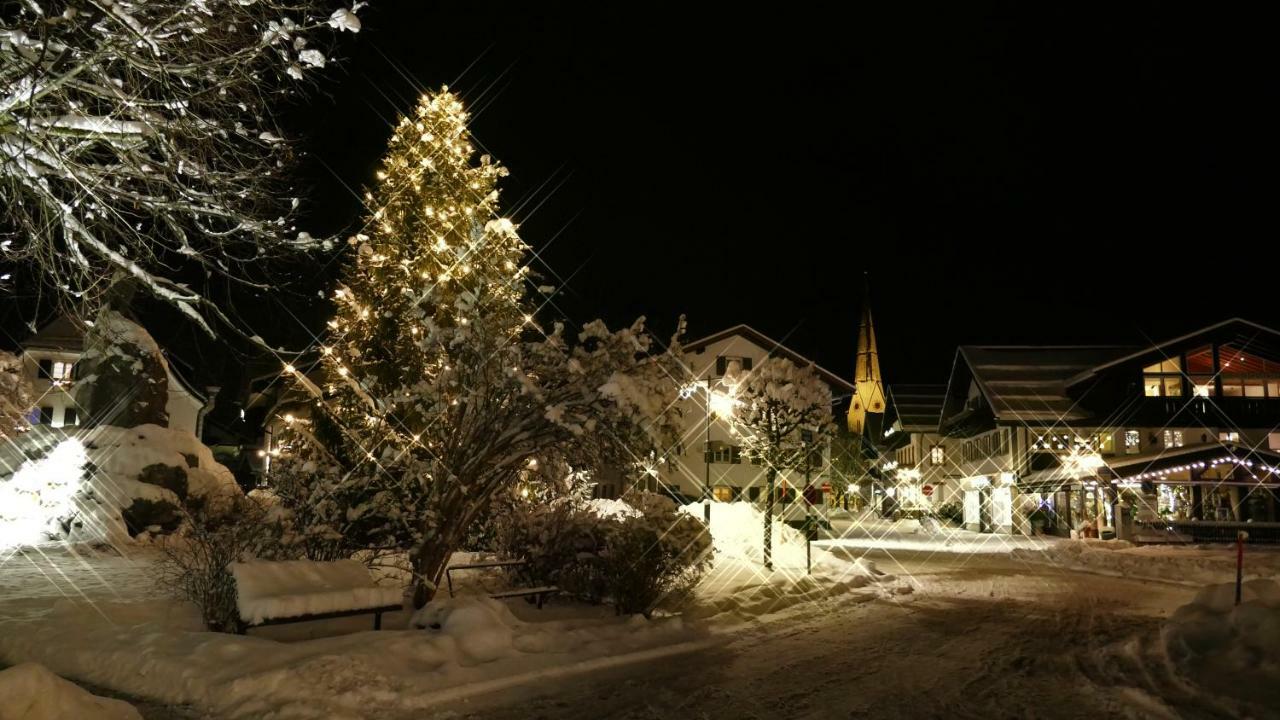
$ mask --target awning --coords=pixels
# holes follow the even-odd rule
[[[1229,442],[1223,442],[1172,448],[1153,453],[1110,459],[1099,472],[1101,477],[1113,480],[1144,481],[1174,483],[1186,483],[1195,478],[1207,483],[1252,485],[1256,484],[1273,485],[1280,481],[1280,453],[1269,449],[1253,448]]]

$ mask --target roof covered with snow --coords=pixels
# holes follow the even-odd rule
[[[1051,422],[1083,419],[1089,415],[1066,392],[1068,381],[1081,373],[1130,353],[1133,348],[1117,346],[990,346],[967,345],[959,348],[958,358],[962,359],[998,421],[1022,421]],[[956,383],[957,375],[953,372],[952,382]]]
[[[799,365],[812,366],[822,379],[837,391],[852,394],[855,389],[851,383],[770,337],[746,324],[740,324],[684,344],[686,350],[698,350],[717,342],[735,336],[744,338],[765,350],[772,356],[784,357]]]
[[[937,432],[946,394],[946,386],[939,384],[894,384],[889,389],[890,401],[902,430],[909,432]]]
[[[23,349],[44,349],[83,352],[85,331],[83,324],[67,315],[61,315],[45,325],[33,335],[22,343]]]

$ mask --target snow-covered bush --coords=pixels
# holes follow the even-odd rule
[[[161,557],[156,567],[158,584],[172,594],[197,605],[208,628],[220,632],[242,632],[242,627],[237,607],[235,581],[228,567],[233,562],[254,559],[289,559],[296,556],[282,541],[283,527],[273,519],[270,509],[256,499],[241,497],[233,501],[232,511],[212,513],[200,508],[186,513],[181,532],[160,540]]]
[[[529,585],[556,585],[567,594],[592,603],[609,598],[620,612],[648,614],[659,604],[679,605],[711,565],[711,538],[702,520],[680,512],[670,499],[653,493],[632,492],[621,501],[537,504],[514,506],[498,523],[499,550],[507,556],[528,560],[526,565],[512,569],[514,580]]]
[[[677,606],[683,603],[711,565],[712,557],[711,536],[702,520],[680,511],[671,499],[654,493],[632,492],[623,497],[625,502],[638,510],[638,514],[612,515],[607,524],[606,546],[602,554],[605,583],[615,606],[620,613],[643,613],[646,617],[660,604]]]
[[[599,601],[604,593],[593,568],[578,567],[583,564],[594,565],[605,542],[607,520],[576,504],[562,501],[549,503],[514,502],[494,519],[496,551],[507,557],[527,560],[526,565],[514,567],[510,574],[516,582],[533,586],[557,585],[565,593],[592,602]]]

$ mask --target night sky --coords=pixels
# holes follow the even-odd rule
[[[1273,280],[1278,258],[1274,210],[1277,160],[1275,52],[1259,18],[1174,14],[1159,4],[981,9],[969,2],[960,14],[915,8],[892,17],[788,4],[767,15],[675,5],[600,3],[589,9],[540,3],[379,2],[364,11],[365,31],[345,46],[344,74],[325,86],[333,105],[308,125],[319,229],[340,233],[359,215],[359,204],[342,185],[370,179],[394,114],[412,107],[418,89],[448,83],[473,105],[477,140],[512,170],[503,195],[528,241],[567,285],[556,305],[571,319],[623,322],[643,313],[664,332],[686,312],[692,337],[738,323],[752,324],[837,372],[850,374],[862,274],[869,273],[887,381],[943,381],[958,343],[1130,342],[1171,336],[1234,315],[1280,325]]]
[[[329,68],[311,105],[291,108],[285,126],[303,138],[308,203],[303,228],[345,236],[358,227],[361,211],[356,193],[371,180],[396,114],[411,109],[420,90],[447,84],[471,104],[477,141],[511,170],[503,198],[552,283],[564,286],[556,308],[575,323],[601,316],[616,326],[644,313],[664,335],[685,312],[692,337],[748,322],[840,374],[851,374],[862,277],[869,273],[885,378],[890,382],[944,382],[958,343],[1126,342],[1165,338],[1235,315],[1280,326],[1276,290],[1277,61],[1271,19],[1175,9],[1157,3],[979,8],[977,3],[853,12],[788,2],[767,13],[648,3],[481,3],[378,0],[362,10],[363,32],[339,38],[343,64]],[[329,311],[315,293],[332,277],[332,265],[261,306],[240,308],[252,320],[298,330],[296,316],[318,330]],[[151,331],[170,347],[195,334],[190,326],[158,324]]]

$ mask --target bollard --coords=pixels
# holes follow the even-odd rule
[[[1240,530],[1237,534],[1237,557],[1235,599],[1235,605],[1237,606],[1241,603],[1242,595],[1242,576],[1244,543],[1248,538],[1248,533]]]

